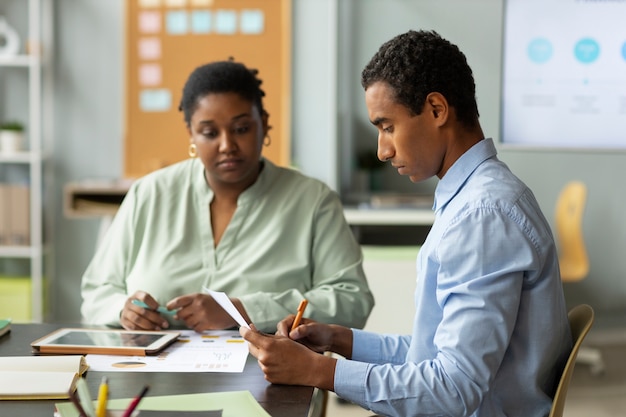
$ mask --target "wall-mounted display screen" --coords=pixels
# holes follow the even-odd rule
[[[506,0],[504,11],[502,111],[501,126],[501,142],[506,145],[541,148],[573,148],[626,149],[626,0]]]

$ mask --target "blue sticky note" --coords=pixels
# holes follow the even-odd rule
[[[184,34],[188,33],[188,16],[186,11],[168,11],[166,17],[166,29],[169,34],[177,35]]]
[[[264,29],[264,15],[262,10],[254,9],[248,9],[246,10],[242,10],[240,16],[240,29],[241,33],[246,34],[261,34]]]
[[[193,11],[191,15],[191,27],[193,33],[210,33],[211,29],[211,11]]]
[[[172,96],[170,90],[164,89],[145,89],[140,92],[140,110],[147,112],[162,112],[171,110]]]
[[[237,27],[237,13],[233,10],[217,10],[215,17],[215,32],[222,34],[232,34],[236,33]]]

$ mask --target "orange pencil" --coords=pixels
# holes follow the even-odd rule
[[[303,315],[308,303],[308,300],[304,299],[300,302],[297,312],[296,316],[292,325],[291,331],[292,330],[293,330],[299,325]]]

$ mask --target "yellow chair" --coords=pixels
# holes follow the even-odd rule
[[[589,261],[584,241],[582,230],[582,220],[586,202],[587,194],[586,186],[582,182],[572,181],[564,186],[557,200],[555,215],[557,242],[559,245],[559,263],[562,281],[567,282],[572,282],[579,281],[586,277],[589,271]]]
[[[554,398],[549,417],[562,417],[565,405],[566,396],[574,369],[577,357],[579,353],[582,342],[591,328],[594,321],[594,311],[589,305],[581,304],[571,309],[568,314],[569,323],[574,343],[573,347],[560,378]]]
[[[564,186],[558,198],[555,211],[556,239],[559,246],[559,263],[561,274],[562,282],[577,282],[587,277],[590,266],[582,229],[584,211],[587,198],[587,188],[585,184],[579,181],[571,181]],[[605,367],[600,350],[585,346],[578,354],[578,362],[590,365],[592,373],[597,375],[603,372]]]

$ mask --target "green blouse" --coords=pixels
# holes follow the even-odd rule
[[[214,194],[204,178],[204,167],[198,159],[190,159],[154,172],[134,182],[85,273],[82,282],[82,314],[85,323],[120,327],[119,315],[127,298],[137,290],[148,291],[162,306],[177,296],[201,291],[206,287],[240,299],[254,324],[261,330],[273,332],[278,321],[296,310],[301,299],[307,298],[309,302],[305,316],[319,321],[359,328],[364,326],[374,304],[362,267],[362,253],[344,217],[341,203],[336,193],[323,183],[291,169],[279,167],[267,160],[257,181],[240,195],[237,208],[218,245],[214,246],[209,206]]]

